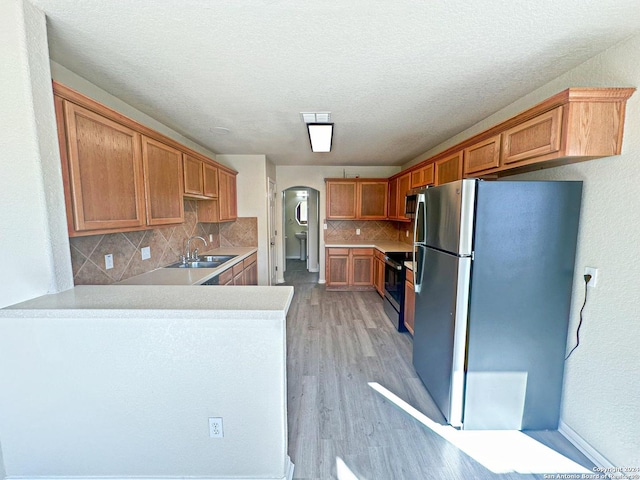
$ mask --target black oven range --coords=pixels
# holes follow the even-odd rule
[[[396,329],[401,332],[408,331],[404,325],[404,303],[405,271],[404,262],[411,259],[411,253],[407,252],[385,252],[385,267],[384,296],[383,300],[385,312]]]

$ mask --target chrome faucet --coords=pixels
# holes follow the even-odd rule
[[[190,248],[191,242],[193,240],[199,239],[203,242],[205,246],[209,246],[207,242],[203,237],[199,236],[191,236],[186,242],[186,247],[185,252],[184,261],[193,260],[197,261],[199,259],[198,254],[198,249],[196,249],[192,252]]]

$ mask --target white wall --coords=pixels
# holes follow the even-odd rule
[[[19,0],[7,0],[0,4],[0,103],[0,222],[3,231],[0,235],[0,266],[4,285],[0,289],[0,307],[45,294],[71,288],[73,284],[59,158],[49,69],[45,19],[44,14],[32,6]]]
[[[216,160],[238,171],[237,181],[238,201],[238,217],[257,217],[258,235],[258,285],[269,285],[268,258],[269,234],[268,230],[267,173],[268,162],[265,155],[217,155]],[[269,170],[273,171],[272,165]]]
[[[640,466],[640,383],[637,378],[640,365],[640,294],[640,275],[637,270],[640,259],[640,196],[640,93],[636,92],[628,102],[622,155],[520,175],[511,179],[583,180],[584,186],[568,348],[575,343],[575,333],[584,296],[584,266],[599,268],[598,287],[589,289],[580,345],[566,363],[562,413],[562,420],[595,450],[616,466]],[[424,159],[529,107],[570,86],[640,86],[640,36],[636,36],[604,52],[432,150],[420,156],[416,160]]]
[[[309,218],[308,219],[308,227],[307,250],[308,250],[307,265],[310,272],[319,272],[319,236],[321,231],[319,227],[319,193],[313,189],[308,189],[309,194],[308,201]]]
[[[283,213],[282,192],[287,189],[296,186],[306,186],[319,191],[319,197],[321,230],[319,235],[320,239],[320,250],[319,261],[320,265],[319,278],[319,283],[325,283],[325,265],[324,232],[321,227],[326,217],[326,199],[325,178],[341,178],[345,174],[358,175],[362,178],[368,177],[375,178],[387,178],[400,171],[400,167],[366,167],[312,166],[276,166],[277,176],[278,200],[277,210]],[[282,238],[277,242],[278,250],[278,265],[285,266]],[[278,268],[278,283],[284,283],[284,268]],[[278,232],[284,231],[282,223],[282,215],[278,215]]]
[[[6,474],[9,478],[46,479],[56,478],[167,479],[201,478],[206,479],[285,479],[289,466],[287,451],[285,311],[210,311],[205,309],[186,311],[162,310],[156,318],[129,310],[83,310],[88,313],[45,312],[27,311],[24,318],[7,311],[0,318],[0,384],[11,389],[0,397],[0,433],[3,443]],[[208,417],[223,417],[224,438],[212,439],[209,435]],[[196,299],[191,299],[194,305],[203,305]]]
[[[295,233],[309,230],[306,226],[302,226],[297,223],[295,214],[296,206],[302,199],[296,195],[299,190],[289,190],[284,192],[285,196],[285,201],[284,212],[286,225],[284,230],[285,236],[285,240],[286,258],[298,258],[299,260],[301,251],[299,239],[295,237]]]
[[[149,116],[138,110],[61,65],[53,61],[50,61],[51,71],[51,78],[107,106],[132,119],[200,153],[210,158],[215,159],[215,154],[207,149],[178,133]]]

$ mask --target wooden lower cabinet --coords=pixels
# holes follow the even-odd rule
[[[384,289],[385,269],[384,254],[378,250],[374,250],[374,285],[379,295],[384,296]]]
[[[257,266],[257,253],[255,253],[243,260],[243,265],[244,285],[258,285],[258,281],[257,274],[258,273]]]
[[[257,272],[257,253],[253,253],[242,261],[241,261],[219,274],[218,279],[218,285],[233,285],[237,286],[248,285],[258,285]]]
[[[374,248],[327,248],[326,255],[326,280],[328,288],[334,288],[338,287],[342,289],[354,288],[355,289],[370,289],[374,288]]]
[[[406,270],[405,291],[404,325],[412,336],[414,332],[415,310],[415,296],[413,271],[408,269]]]

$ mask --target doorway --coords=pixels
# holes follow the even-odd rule
[[[285,261],[309,272],[319,272],[319,192],[312,188],[304,186],[287,188],[283,193],[283,251]]]

